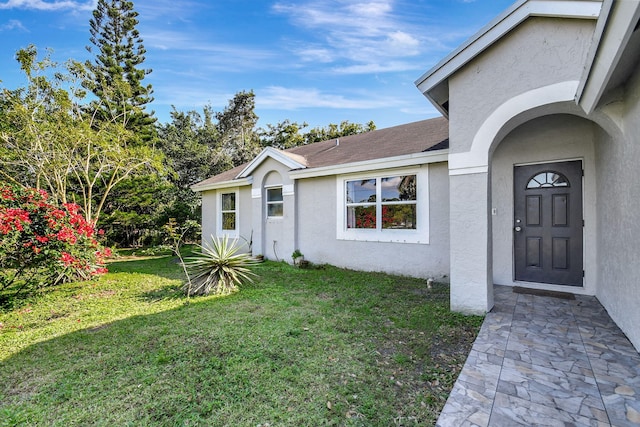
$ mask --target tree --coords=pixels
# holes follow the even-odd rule
[[[152,70],[139,67],[144,63],[146,51],[139,33],[136,27],[139,22],[137,18],[138,14],[134,9],[133,2],[120,0],[98,0],[90,24],[90,41],[98,51],[93,61],[85,61],[90,74],[83,84],[98,98],[98,107],[92,106],[98,122],[119,122],[136,136],[147,142],[153,139],[155,118],[144,110],[145,106],[153,100],[152,95],[152,85],[143,85],[143,80]],[[89,52],[93,51],[92,46],[86,46]]]
[[[294,147],[346,136],[372,131],[376,129],[375,122],[371,121],[364,125],[342,121],[340,125],[330,124],[325,127],[319,128],[314,128],[306,132],[301,132],[307,127],[307,123],[299,124],[285,119],[283,122],[273,125],[268,124],[266,130],[260,129],[261,144],[264,148],[268,146],[279,149],[286,149]]]
[[[31,46],[18,52],[17,58],[27,79],[26,87],[13,90],[3,89],[0,95],[0,104],[4,107],[0,115],[0,163],[3,174],[11,181],[24,187],[33,186],[39,189],[47,189],[55,204],[60,204],[75,201],[81,204],[85,220],[95,225],[111,191],[121,182],[133,174],[142,170],[162,170],[160,152],[151,148],[132,144],[133,134],[119,121],[96,121],[95,116],[87,107],[86,93],[80,85],[85,71],[83,64],[71,61],[63,72],[47,58],[38,62],[36,48]]]
[[[167,164],[174,173],[171,179],[178,187],[185,189],[202,180],[231,168],[231,161],[228,155],[224,152],[218,130],[213,121],[213,113],[210,106],[206,106],[201,114],[196,111],[181,112],[174,109],[171,113],[172,122],[158,127],[159,146],[165,154]]]
[[[218,124],[217,126],[222,144],[223,150],[230,155],[233,165],[236,166],[253,159],[261,150],[259,137],[256,128],[258,117],[254,112],[255,106],[255,96],[252,90],[247,92],[243,91],[237,93],[224,110],[215,114]]]
[[[267,129],[260,130],[261,144],[264,147],[271,147],[282,150],[306,144],[305,136],[300,132],[309,125],[306,123],[300,124],[287,120],[285,120],[275,125],[267,124]]]
[[[324,141],[341,137],[363,133],[375,130],[377,128],[372,120],[365,125],[353,123],[347,121],[343,121],[339,124],[341,125],[331,124],[323,128],[314,128],[305,134],[304,138],[306,144],[317,142]]]
[[[207,178],[232,168],[231,156],[223,150],[217,127],[213,120],[214,114],[210,106],[206,106],[201,114],[195,111],[181,112],[174,109],[171,114],[172,121],[158,127],[159,147],[165,155],[166,166],[169,171],[168,180],[171,186],[167,193],[168,197],[167,205],[161,213],[160,220],[163,226],[172,218],[182,224],[191,219],[200,220],[200,195],[191,190],[190,186]]]

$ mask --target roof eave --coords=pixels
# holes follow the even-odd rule
[[[589,59],[576,95],[576,102],[588,115],[596,109],[623,54],[626,46],[640,18],[640,2],[615,2],[615,8],[612,0],[605,0],[602,13],[598,22],[593,44],[589,54]]]
[[[303,170],[295,170],[290,172],[289,175],[292,179],[315,178],[319,177],[369,171],[413,166],[432,163],[443,162],[447,162],[449,149],[444,149],[435,151],[415,153],[411,154],[349,163],[337,165],[331,165],[322,167],[310,168]]]
[[[204,184],[202,185],[196,184],[190,187],[191,190],[195,192],[201,192],[219,189],[235,187],[247,186],[252,185],[253,181],[253,177],[248,177],[246,178],[229,180],[208,184]]]

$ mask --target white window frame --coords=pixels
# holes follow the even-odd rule
[[[240,222],[240,206],[239,191],[238,187],[233,189],[224,189],[218,190],[217,199],[218,206],[219,206],[217,218],[217,236],[225,236],[236,238],[239,236]],[[223,230],[223,214],[231,212],[232,211],[223,211],[223,206],[222,199],[224,194],[235,194],[235,210],[233,211],[235,214],[235,230]]]
[[[429,244],[429,177],[427,164],[419,167],[383,170],[337,176],[336,180],[337,208],[337,223],[336,238],[340,240],[348,240],[376,242],[412,243]],[[416,229],[384,229],[380,227],[376,229],[365,229],[347,228],[347,215],[346,186],[348,181],[374,179],[378,180],[384,178],[409,175],[416,175],[416,184],[417,188],[416,199]],[[377,198],[376,207],[385,205],[381,200],[381,186],[376,185]]]
[[[282,219],[284,216],[284,203],[285,189],[283,185],[279,184],[275,185],[264,186],[265,192],[265,214],[268,219],[274,220]],[[281,189],[282,199],[281,201],[270,202],[268,196],[269,194],[269,190],[279,188]],[[282,205],[282,215],[276,216],[269,216],[269,205],[274,205],[278,204]]]

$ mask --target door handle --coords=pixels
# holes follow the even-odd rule
[[[519,232],[523,229],[519,226],[516,226],[515,229],[516,232]]]

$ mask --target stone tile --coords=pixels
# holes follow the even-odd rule
[[[640,355],[611,319],[596,298],[578,295],[572,300],[512,293],[510,287],[496,286],[494,290],[495,307],[487,316],[461,374],[438,421],[438,426],[508,426],[640,426]]]
[[[463,426],[474,427],[488,427],[491,410],[491,404],[478,404],[477,399],[467,393],[463,390],[454,388],[445,406],[438,419],[436,426],[443,427]],[[494,403],[492,398],[489,403]]]
[[[555,427],[578,426],[586,426],[599,425],[608,426],[608,423],[596,422],[587,417],[583,416],[578,413],[571,413],[560,409],[551,405],[547,405],[538,403],[497,392],[489,424],[489,426],[551,426]]]

